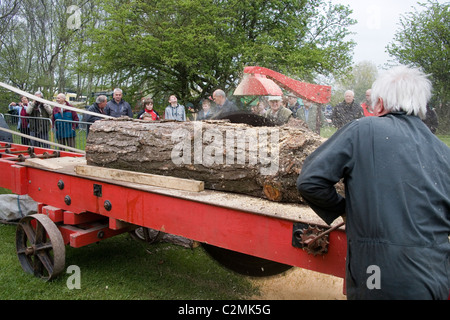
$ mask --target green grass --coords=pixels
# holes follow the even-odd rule
[[[202,248],[188,249],[170,244],[145,245],[132,239],[129,234],[124,234],[81,248],[66,247],[66,268],[71,265],[77,265],[81,272],[81,289],[69,289],[67,283],[71,274],[63,273],[54,281],[46,282],[24,272],[19,263],[15,249],[15,234],[16,226],[0,224],[0,300],[195,300],[199,299],[224,300],[245,299],[258,292],[248,278],[233,273],[221,267],[204,252]]]
[[[450,135],[437,135],[439,139],[443,141],[446,145],[450,147]]]
[[[68,289],[67,282],[72,274],[64,272],[53,281],[47,282],[24,272],[16,255],[15,240],[16,224],[0,224],[0,300],[227,300],[246,299],[258,293],[258,289],[252,285],[249,278],[234,273],[224,268],[211,258],[201,247],[190,249],[167,243],[149,245],[135,240],[127,233],[80,248],[66,247],[66,258],[65,271],[71,265],[79,266],[81,273],[81,289]],[[0,194],[11,193],[8,189],[0,188]]]
[[[336,131],[336,128],[329,126],[325,126],[327,127],[322,127],[320,131],[320,136],[325,137],[323,138],[328,138],[332,136]]]

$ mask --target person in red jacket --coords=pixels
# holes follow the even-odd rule
[[[21,102],[19,103],[11,102],[11,103],[8,108],[9,110],[14,112],[13,114],[19,116],[17,120],[17,124],[18,124],[17,128],[19,132],[30,136],[29,122],[28,120],[29,116],[26,111],[26,109],[28,106],[28,99],[25,95],[21,97]],[[26,145],[31,145],[31,140],[25,137],[21,137],[21,144]]]
[[[365,98],[366,96],[366,101],[363,103],[361,105],[365,117],[372,116],[374,116],[373,109],[371,101],[371,89],[370,89],[366,91]]]
[[[144,109],[138,116],[138,118],[144,120],[148,120],[153,121],[160,120],[160,117],[158,113],[153,109],[154,105],[153,99],[149,98],[146,98],[143,103],[144,105]]]

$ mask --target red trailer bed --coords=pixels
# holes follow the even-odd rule
[[[64,268],[64,246],[80,247],[140,227],[153,229],[194,240],[213,248],[219,248],[219,255],[224,252],[226,260],[212,254],[220,262],[231,259],[234,265],[243,257],[255,257],[256,261],[261,258],[275,266],[295,266],[344,278],[345,274],[346,240],[345,231],[337,225],[331,230],[305,205],[278,203],[253,197],[209,190],[197,191],[187,191],[103,178],[97,178],[78,174],[75,168],[86,164],[84,156],[76,153],[35,148],[29,151],[28,146],[0,143],[0,186],[20,195],[27,194],[38,203],[38,214],[26,217],[19,223],[16,242],[20,262],[25,270],[50,279],[56,277]],[[40,266],[36,271],[35,259],[41,259]],[[329,234],[317,237],[326,230]],[[235,253],[244,255],[235,257]],[[280,271],[284,268],[274,268]]]

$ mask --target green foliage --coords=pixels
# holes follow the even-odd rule
[[[430,0],[425,4],[419,4],[426,9],[422,11],[409,12],[400,19],[400,28],[396,34],[393,42],[388,47],[389,53],[394,56],[402,63],[411,64],[422,67],[427,72],[432,74],[435,81],[439,86],[446,85],[448,89],[450,85],[450,77],[448,71],[450,67],[450,3],[440,4],[436,1]]]
[[[401,18],[400,23],[400,27],[396,34],[393,42],[388,45],[387,49],[390,55],[394,56],[401,63],[421,67],[426,73],[430,74],[432,79],[435,93],[432,103],[441,119],[440,129],[443,125],[447,126],[447,133],[450,121],[450,76],[449,72],[450,68],[450,2],[440,3],[435,0],[429,0],[425,3],[418,3],[423,9],[422,11],[416,10],[408,13]]]
[[[40,89],[47,99],[52,99],[54,93],[72,91],[92,99],[91,93],[121,87],[124,91],[124,98],[133,105],[143,96],[152,95],[157,105],[166,105],[169,94],[176,94],[183,103],[193,102],[195,106],[201,98],[211,95],[216,88],[223,88],[231,94],[241,78],[244,66],[258,65],[272,69],[297,79],[313,82],[317,74],[342,75],[350,65],[354,42],[344,40],[349,34],[348,27],[356,22],[349,17],[352,11],[347,7],[328,3],[324,0],[153,0],[89,0],[80,2],[51,0],[32,1],[28,0],[9,0],[0,3],[0,12],[8,12],[7,18],[0,16],[0,79],[30,93]],[[66,9],[75,4],[79,8],[80,28],[74,29],[68,25],[74,14]],[[2,104],[8,104],[13,97],[2,96]],[[11,3],[16,4],[16,10],[10,10]]]
[[[442,141],[450,148],[450,135],[438,135],[438,138]]]
[[[365,94],[367,90],[371,88],[373,83],[376,79],[378,72],[376,65],[374,63],[367,61],[363,61],[353,66],[351,71],[340,79],[333,88],[333,95],[331,101],[331,105],[336,105],[344,100],[344,95],[346,90],[353,90],[355,94],[355,101],[358,103],[362,103],[366,101]]]
[[[176,94],[181,100],[195,102],[211,93],[218,87],[232,91],[240,79],[245,65],[260,65],[296,78],[312,80],[315,73],[341,73],[350,63],[353,43],[342,40],[348,33],[347,27],[356,22],[348,18],[351,12],[348,8],[338,5],[326,5],[320,0],[311,1],[297,0],[286,1],[240,0],[221,1],[215,0],[123,1],[110,0],[99,2],[100,24],[90,35],[94,41],[90,58],[100,73],[116,75],[111,87],[131,83],[133,91],[139,91],[164,101],[169,94]]]

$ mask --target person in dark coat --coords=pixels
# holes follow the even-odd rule
[[[225,93],[222,89],[218,89],[214,91],[213,95],[213,99],[216,105],[215,112],[214,116],[211,118],[216,119],[220,119],[227,116],[228,115],[238,112],[239,110],[236,105],[227,98]]]
[[[331,117],[332,123],[333,126],[338,129],[342,128],[344,125],[352,121],[363,117],[364,116],[362,107],[356,103],[354,99],[354,92],[350,90],[346,90],[344,97],[344,101],[335,106],[333,109]]]
[[[100,114],[105,114],[105,110],[104,110],[108,102],[107,99],[108,98],[104,95],[100,95],[96,98],[96,102],[87,109],[87,111]],[[83,122],[94,123],[95,121],[105,119],[102,117],[98,117],[94,115],[86,114]],[[91,125],[87,125],[86,130],[86,136],[87,138],[89,133],[90,127]]]
[[[375,116],[367,117],[351,122],[338,131],[306,159],[297,182],[297,188],[307,203],[329,225],[337,218],[345,215],[347,240],[346,285],[348,299],[449,299],[450,288],[450,148],[437,138],[421,120],[425,118],[427,102],[431,96],[431,83],[420,70],[402,66],[391,69],[379,77],[373,85],[372,94]],[[334,186],[342,178],[345,184],[345,198],[337,192]]]
[[[107,115],[118,118],[120,117],[127,116],[130,118],[133,118],[133,113],[130,104],[124,100],[123,99],[123,92],[120,88],[116,88],[113,92],[113,99],[107,103],[106,108],[105,106],[104,113]]]
[[[206,120],[211,119],[214,115],[214,111],[211,107],[211,101],[208,99],[203,99],[202,102],[202,108],[199,112],[197,118],[197,120]]]
[[[29,104],[26,111],[29,116],[29,121],[30,135],[37,138],[44,140],[49,140],[49,132],[51,125],[51,119],[53,112],[51,106],[47,104],[40,102],[36,100]],[[38,147],[46,148],[50,148],[50,145],[36,140],[31,140],[31,145]],[[44,98],[42,92],[38,91],[34,95],[40,98]]]
[[[435,135],[439,125],[438,117],[436,112],[428,103],[427,105],[427,111],[426,118],[423,120],[424,122],[431,131]]]
[[[11,111],[14,111],[14,115],[18,115],[17,124],[18,124],[17,128],[19,132],[26,135],[30,135],[29,122],[29,117],[27,113],[26,114],[26,110],[28,106],[28,99],[25,95],[21,97],[21,102],[17,104],[13,102],[9,105],[8,109]],[[25,137],[21,137],[21,144],[26,145],[32,145],[31,140]]]

